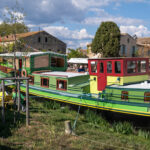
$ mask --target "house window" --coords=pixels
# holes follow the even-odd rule
[[[41,40],[41,37],[38,37],[38,41],[40,44]]]
[[[107,73],[112,73],[112,63],[113,62],[109,61],[107,63]]]
[[[47,87],[48,89],[49,85],[49,78],[47,78],[41,77],[41,86],[43,87]]]
[[[129,37],[127,40],[128,44],[130,41]]]
[[[45,43],[49,42],[48,41],[48,38],[46,36],[45,38]]]
[[[148,50],[148,56],[150,56],[150,50]]]
[[[29,82],[29,84],[34,85],[34,76],[29,76],[31,75],[27,76],[30,77]]]
[[[133,46],[132,49],[132,57],[135,57],[135,46]]]
[[[66,92],[67,88],[67,81],[65,80],[57,80],[57,89],[60,90],[65,90]]]
[[[144,95],[144,101],[146,102],[150,102],[150,92],[145,92]]]
[[[115,73],[121,73],[121,62],[119,61],[115,61]]]
[[[124,56],[126,55],[126,45],[123,44],[122,47],[121,55]]]
[[[91,72],[93,73],[97,73],[97,61],[91,61]]]
[[[121,94],[121,99],[124,100],[128,100],[128,91],[122,91]]]

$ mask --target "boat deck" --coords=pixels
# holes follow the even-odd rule
[[[40,75],[53,76],[64,77],[68,78],[80,76],[89,75],[86,73],[82,73],[68,72],[64,72],[54,71],[52,72],[45,72],[39,73]]]
[[[150,89],[150,83],[146,81],[144,81],[144,82],[132,84],[126,85],[121,86],[123,85],[112,85],[108,87],[111,87],[118,88],[131,89]]]

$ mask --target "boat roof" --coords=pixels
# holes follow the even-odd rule
[[[61,77],[70,78],[79,76],[83,76],[88,75],[87,72],[83,73],[69,72],[64,72],[54,71],[52,72],[45,72],[39,73],[40,75],[49,76],[54,76]]]
[[[65,54],[61,54],[53,52],[49,52],[51,51],[47,52],[15,52],[16,57],[26,57],[24,56],[29,57],[30,57],[34,55],[38,55],[47,54],[54,54],[63,56],[67,56]],[[8,53],[0,54],[0,57],[14,57],[14,52],[10,53]]]
[[[88,58],[73,58],[69,59],[68,63],[82,64],[88,64]]]
[[[130,59],[148,59],[150,58],[140,57],[108,57],[104,58],[89,58],[89,60],[114,60],[123,59],[121,60]]]
[[[144,81],[144,82],[132,84],[126,85],[112,85],[107,88],[111,87],[114,88],[127,89],[149,89],[150,91],[150,83],[147,82],[149,81]]]

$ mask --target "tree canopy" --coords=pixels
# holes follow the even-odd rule
[[[75,49],[77,50],[73,49],[70,49],[69,47],[68,51],[69,49],[68,58],[68,59],[73,58],[86,58],[87,56],[83,54],[84,53],[80,51],[80,48]]]
[[[112,22],[102,22],[99,28],[98,28],[94,38],[92,42],[92,52],[95,53],[100,53],[104,56],[102,57],[115,57],[119,56],[120,44],[120,30],[118,26],[117,27],[116,23]]]
[[[20,33],[22,33],[29,32],[29,28],[23,23],[16,23],[12,24],[4,22],[0,24],[0,36],[6,36],[10,34],[14,34],[14,29],[15,27],[16,30],[15,31],[16,33],[15,34]]]

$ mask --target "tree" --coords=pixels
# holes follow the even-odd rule
[[[117,57],[119,56],[120,44],[120,31],[118,26],[113,22],[102,22],[99,28],[98,28],[94,38],[92,42],[92,52],[95,53],[100,53],[104,56],[102,57]]]
[[[16,0],[16,3],[14,7],[10,8],[6,8],[5,11],[3,24],[7,26],[9,30],[6,32],[11,33],[12,33],[15,38],[15,41],[11,47],[13,50],[14,54],[14,58],[13,62],[14,66],[14,73],[15,77],[17,76],[16,71],[16,51],[18,44],[20,48],[20,45],[22,45],[19,40],[19,42],[18,43],[16,36],[16,35],[24,25],[24,17],[25,17],[23,9],[19,6],[18,1]],[[3,30],[2,35],[2,37],[5,33],[5,30]],[[3,26],[2,26],[3,28],[5,27]]]
[[[10,24],[6,22],[4,22],[0,24],[0,36],[6,36],[12,34],[14,34],[14,28],[16,28],[16,34],[21,33],[29,32],[29,28],[23,23],[20,23]]]
[[[86,58],[87,56],[83,54],[84,53],[80,51],[80,48],[75,49],[77,50],[73,49],[67,49],[70,51],[68,55],[68,59],[73,58]]]

